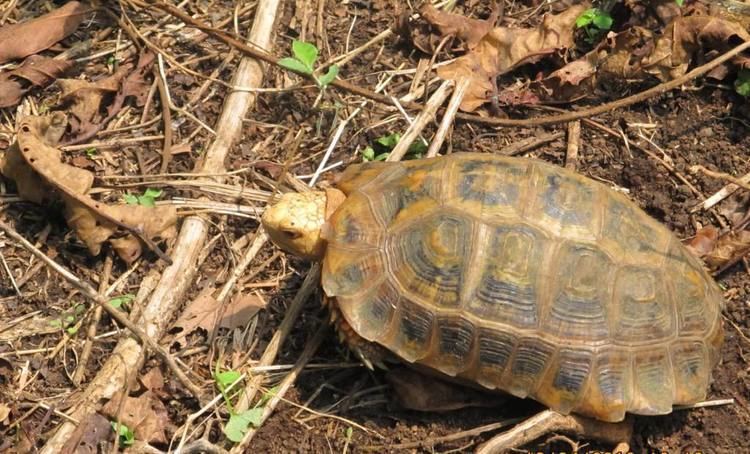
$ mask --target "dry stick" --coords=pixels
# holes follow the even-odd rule
[[[735,192],[740,187],[736,184],[732,183],[725,186],[703,202],[692,208],[690,213],[694,213],[702,209],[707,210],[713,207]],[[750,172],[736,180],[745,184],[750,184]]]
[[[199,398],[201,394],[200,388],[193,384],[181,370],[171,355],[159,345],[139,327],[134,324],[123,312],[109,304],[108,300],[99,294],[88,284],[77,277],[71,272],[54,261],[6,224],[0,221],[0,228],[10,237],[17,241],[30,252],[45,263],[83,293],[88,298],[100,306],[115,320],[127,328],[162,359],[185,387],[189,390],[194,397]]]
[[[90,321],[86,336],[86,340],[82,349],[78,365],[73,375],[72,381],[76,388],[80,386],[85,374],[91,354],[94,340],[97,333],[97,325],[101,319],[102,311],[101,305],[94,308],[94,312]],[[113,261],[111,255],[107,254],[100,279],[99,286],[99,294],[103,297],[107,297],[106,292],[111,274]]]
[[[577,120],[569,123],[568,126],[568,141],[566,155],[565,168],[574,170],[577,168],[578,154],[580,143],[581,122]]]
[[[172,254],[174,264],[166,268],[143,311],[139,324],[154,339],[161,338],[174,314],[194,280],[201,251],[208,235],[208,223],[198,216],[191,216],[184,220]],[[83,393],[74,414],[77,420],[81,420],[98,409],[101,401],[109,399],[117,392],[123,388],[122,377],[133,377],[144,359],[144,348],[133,339],[127,338],[120,340],[113,353]],[[254,103],[257,95],[249,92],[235,91],[226,96],[220,117],[216,125],[216,135],[206,151],[204,159],[194,169],[196,174],[220,174],[226,172],[224,165],[227,155],[242,132],[243,120]],[[258,1],[255,18],[249,39],[261,48],[270,48],[278,2],[274,0]],[[243,57],[231,82],[231,86],[257,87],[262,85],[263,69],[259,62]],[[60,452],[66,441],[76,428],[72,423],[58,424],[57,430],[41,451],[42,454],[54,454]],[[203,181],[216,181],[204,177]]]
[[[289,307],[286,311],[284,318],[276,331],[257,364],[254,366],[268,366],[273,364],[281,347],[291,330],[304,304],[313,292],[319,286],[320,278],[320,263],[315,263],[310,269],[303,283]],[[243,393],[235,407],[238,413],[247,410],[252,402],[264,377],[262,373],[249,379],[244,389]]]
[[[461,120],[484,124],[492,126],[519,126],[528,127],[564,123],[589,117],[632,105],[674,89],[694,79],[703,75],[746,50],[750,49],[750,40],[741,44],[712,60],[679,77],[628,97],[590,108],[558,115],[525,119],[487,118],[472,114],[457,113],[456,118]],[[235,48],[258,59],[278,66],[278,59],[274,56],[256,48],[246,45],[222,30],[217,29],[195,19],[171,5],[161,2],[155,2],[151,0],[150,5],[174,16],[189,25],[198,29]],[[391,99],[387,96],[377,94],[368,89],[357,86],[343,80],[339,79],[332,81],[332,85],[354,94],[367,98],[385,105],[391,104]],[[404,103],[404,107],[419,110],[425,107],[415,102]],[[297,72],[297,74],[308,79],[312,79],[311,75]]]
[[[737,178],[729,174],[720,172],[715,172],[708,169],[703,166],[699,165],[694,165],[689,168],[691,173],[696,173],[700,172],[710,177],[727,181],[733,184],[746,190],[750,190],[750,174],[746,175],[741,178]]]
[[[159,68],[159,61],[155,60],[153,64],[153,74],[157,84],[162,111],[164,139],[162,151],[162,157],[160,173],[166,173],[169,164],[172,158],[172,128],[171,111],[167,89],[166,82]]]
[[[507,156],[515,156],[532,150],[558,139],[565,137],[565,133],[561,131],[555,131],[557,132],[547,133],[540,136],[527,138],[518,142],[515,142],[508,146],[497,151],[499,154]]]
[[[476,454],[491,454],[504,452],[524,445],[550,432],[565,432],[578,434],[610,443],[617,444],[625,440],[630,440],[632,433],[632,420],[628,419],[619,423],[611,423],[599,421],[588,418],[572,415],[565,416],[551,410],[545,410],[530,418],[510,430],[498,435],[479,447]]]
[[[403,158],[414,140],[418,138],[422,131],[428,123],[434,119],[437,111],[449,95],[454,84],[450,81],[444,81],[436,91],[432,94],[425,107],[417,116],[405,132],[403,136],[398,143],[393,149],[386,160],[390,162],[399,161]]]
[[[468,77],[460,80],[453,92],[450,100],[437,131],[432,140],[429,148],[426,154],[427,158],[436,157],[446,137],[448,132],[452,126],[456,115],[470,82]]]
[[[295,365],[288,375],[281,381],[276,391],[264,407],[260,425],[267,420],[281,401],[288,390],[294,383],[301,372],[317,350],[330,329],[329,325],[323,320],[315,334],[311,340],[307,342],[306,346]],[[243,438],[241,442],[234,447],[229,453],[239,454],[247,451],[248,445],[258,429],[250,429]]]

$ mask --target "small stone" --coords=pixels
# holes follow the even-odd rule
[[[698,133],[699,136],[705,138],[713,137],[714,136],[714,132],[712,128],[710,127],[705,127],[701,129],[700,129]]]

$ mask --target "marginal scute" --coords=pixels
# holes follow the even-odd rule
[[[456,153],[437,159],[350,166],[338,184],[348,197],[330,219],[325,235],[328,245],[323,264],[323,288],[337,301],[341,315],[360,337],[391,351],[400,358],[486,387],[537,400],[561,413],[574,412],[607,421],[621,421],[627,413],[661,414],[670,412],[674,404],[688,404],[705,398],[712,370],[719,361],[723,339],[721,290],[696,260],[669,231],[621,194],[572,172],[539,161],[474,154]]]
[[[533,392],[536,388],[537,383],[541,380],[543,373],[549,365],[550,361],[555,349],[554,345],[537,338],[522,338],[517,346],[510,370],[510,378],[507,391],[518,397],[525,397]]]

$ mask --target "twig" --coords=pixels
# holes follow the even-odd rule
[[[707,210],[713,207],[736,191],[740,187],[737,185],[732,183],[725,186],[714,194],[701,203],[691,209],[691,212],[694,213],[702,209]],[[745,184],[750,184],[750,172],[736,180]]]
[[[426,154],[427,158],[436,157],[454,121],[456,115],[470,82],[468,78],[460,80],[453,92],[438,129],[433,138]]]
[[[547,133],[540,136],[531,137],[512,144],[497,151],[499,154],[507,156],[513,156],[525,153],[551,142],[565,137],[565,132],[557,131],[558,132]]]
[[[689,168],[690,172],[694,174],[699,172],[704,174],[712,178],[720,179],[731,183],[746,190],[750,190],[750,181],[746,182],[742,180],[747,177],[737,178],[727,173],[719,172],[712,171],[708,169],[701,165],[694,165]],[[750,178],[746,179],[750,180]]]
[[[581,122],[577,120],[569,123],[568,126],[568,141],[566,153],[565,168],[573,170],[577,169],[578,154],[580,143]]]
[[[170,104],[170,100],[166,80],[166,76],[163,71],[162,60],[158,59],[154,64],[153,73],[158,89],[162,111],[164,140],[163,143],[160,173],[166,173],[169,164],[172,158],[172,122]]]
[[[439,108],[449,95],[452,87],[454,85],[452,81],[444,81],[436,91],[432,94],[425,107],[414,120],[414,121],[405,132],[397,144],[393,149],[388,156],[387,161],[391,162],[396,161],[400,161],[406,154],[413,141],[417,138],[428,123],[434,119]]]
[[[490,454],[504,452],[524,445],[550,432],[566,432],[600,440],[614,444],[630,439],[632,435],[632,420],[628,419],[619,423],[609,423],[573,415],[564,416],[551,410],[545,410],[530,418],[520,424],[488,441],[477,450],[477,454]]]
[[[191,393],[195,397],[199,399],[202,393],[200,388],[191,382],[179,367],[172,356],[140,328],[133,323],[123,312],[109,304],[108,300],[99,294],[88,284],[77,277],[71,272],[54,261],[6,224],[0,220],[0,228],[10,237],[17,241],[25,248],[50,267],[83,293],[87,297],[105,310],[116,321],[126,327],[161,358],[180,381]]]

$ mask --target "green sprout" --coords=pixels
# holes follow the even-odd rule
[[[598,39],[603,33],[611,29],[613,23],[613,19],[607,11],[597,8],[590,8],[582,13],[576,20],[576,28],[583,29],[587,36],[586,40],[590,43],[592,43]]]
[[[155,207],[155,199],[162,195],[162,191],[158,189],[147,188],[143,195],[136,195],[128,193],[123,195],[123,199],[127,204],[132,205],[140,205],[150,207]]]
[[[118,433],[120,445],[125,446],[130,446],[134,443],[135,437],[134,433],[129,427],[124,424],[111,421],[111,425],[113,429]]]
[[[319,76],[315,76],[315,64],[318,58],[319,52],[318,48],[313,44],[297,40],[293,40],[292,47],[292,57],[281,58],[278,62],[280,66],[295,72],[311,76],[315,80],[319,87],[324,88],[336,79],[340,68],[335,64],[330,66],[326,74]]]
[[[401,138],[400,133],[392,133],[376,139],[372,146],[367,146],[361,153],[365,162],[376,161],[383,161],[388,158],[391,152],[397,145]],[[427,145],[422,140],[417,140],[409,146],[406,156],[411,159],[418,159],[422,158],[424,153],[427,149]]]
[[[750,69],[743,68],[739,70],[737,77],[734,83],[734,87],[736,92],[741,95],[746,97],[750,96]]]

